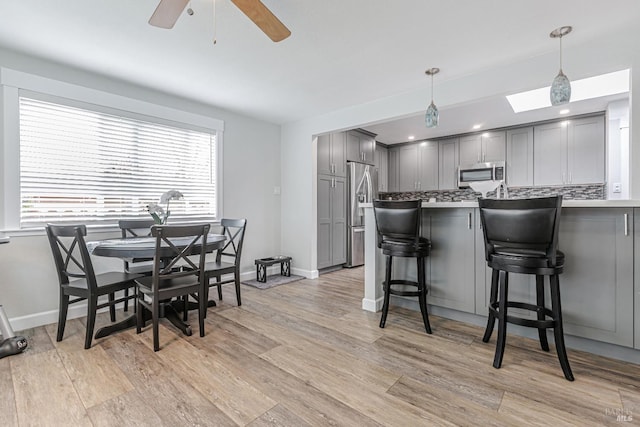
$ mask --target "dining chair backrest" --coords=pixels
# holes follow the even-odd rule
[[[204,283],[205,261],[207,238],[210,228],[210,224],[195,224],[193,225],[155,225],[151,227],[151,235],[156,238],[154,259],[153,264],[152,282],[154,294],[158,295],[163,281],[185,277],[194,276],[194,282]],[[178,246],[173,239],[182,239]],[[198,255],[196,262],[190,258],[194,255]]]
[[[85,242],[86,230],[86,225],[59,225],[47,224],[46,230],[55,263],[60,285],[68,285],[70,279],[85,279],[88,287],[91,292],[97,288],[94,268]]]
[[[509,248],[533,250],[542,252],[555,266],[562,201],[562,195],[552,197],[523,199],[491,199],[479,198],[478,203],[485,244],[485,253],[487,262],[498,247],[502,251]]]
[[[227,239],[224,247],[217,252],[216,259],[217,262],[221,262],[223,256],[233,258],[233,264],[239,265],[243,246],[243,242],[246,229],[247,219],[225,219],[221,219],[222,233]]]
[[[121,234],[122,238],[151,236],[150,229],[155,223],[153,219],[128,219],[124,220],[119,220],[118,225],[121,230]]]

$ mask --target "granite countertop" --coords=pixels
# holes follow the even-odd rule
[[[627,208],[640,207],[640,200],[563,200],[562,206],[567,208],[576,207],[592,207],[615,208]],[[422,208],[474,208],[478,206],[478,202],[474,200],[472,201],[446,202],[422,202]],[[365,208],[372,207],[372,203],[364,203],[360,205]]]

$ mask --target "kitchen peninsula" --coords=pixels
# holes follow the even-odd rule
[[[565,331],[567,346],[640,363],[640,276],[634,281],[634,271],[640,273],[640,264],[633,256],[635,250],[640,251],[640,200],[564,200],[560,228],[559,247],[566,255],[565,270],[560,277]],[[427,203],[422,204],[422,234],[432,241],[432,252],[427,261],[428,303],[431,314],[485,326],[491,274],[486,266],[483,238],[476,201]],[[372,204],[365,204],[365,277],[363,310],[379,311],[383,300],[384,257],[376,245],[376,230]],[[535,301],[535,278],[513,274],[510,280],[512,294],[525,301]],[[399,258],[394,263],[397,273],[413,280],[416,276],[415,264]],[[417,302],[396,296],[391,303],[417,309]],[[510,327],[510,331],[532,337],[524,328]]]

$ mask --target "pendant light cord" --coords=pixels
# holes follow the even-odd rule
[[[431,99],[431,103],[433,103],[433,80],[434,78],[432,73],[431,76],[431,95],[432,95]]]
[[[559,38],[560,46],[560,69],[562,72],[562,34]]]
[[[216,0],[213,0],[213,44],[215,45],[217,42],[217,21],[216,4]]]

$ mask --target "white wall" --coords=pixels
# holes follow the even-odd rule
[[[223,148],[223,215],[230,218],[243,217],[248,220],[241,270],[251,279],[254,275],[254,259],[280,253],[280,196],[273,194],[274,187],[280,186],[280,126],[268,123],[226,111],[71,68],[25,56],[14,52],[0,50],[0,66],[119,95],[223,120],[225,125]],[[9,244],[0,245],[0,301],[15,330],[55,321],[58,307],[58,284],[49,247],[43,230],[42,235],[30,236],[13,236]],[[121,261],[114,259],[96,259],[96,269],[122,269]],[[99,239],[109,234],[91,233],[89,238]],[[0,140],[0,154],[3,147]]]
[[[313,212],[317,211],[312,189],[315,179],[312,175],[312,136],[321,133],[357,127],[376,122],[418,113],[425,109],[430,89],[425,86],[424,90],[401,94],[365,104],[354,106],[328,114],[284,125],[282,129],[282,179],[283,187],[282,210],[282,252],[294,256],[298,261],[298,268],[316,273],[316,226]],[[531,58],[517,63],[503,64],[499,67],[455,80],[445,81],[442,77],[436,88],[438,108],[463,104],[498,95],[504,95],[547,85],[554,76],[556,70],[557,56],[555,52],[550,54]],[[630,28],[618,28],[615,34],[603,34],[587,43],[564,49],[564,70],[574,80],[628,68],[632,68],[632,80],[640,81],[640,52],[635,44],[640,37],[640,27]],[[632,84],[630,100],[630,124],[640,128],[640,88]],[[629,167],[630,198],[640,199],[640,167]],[[640,132],[630,132],[630,164],[640,166]]]

